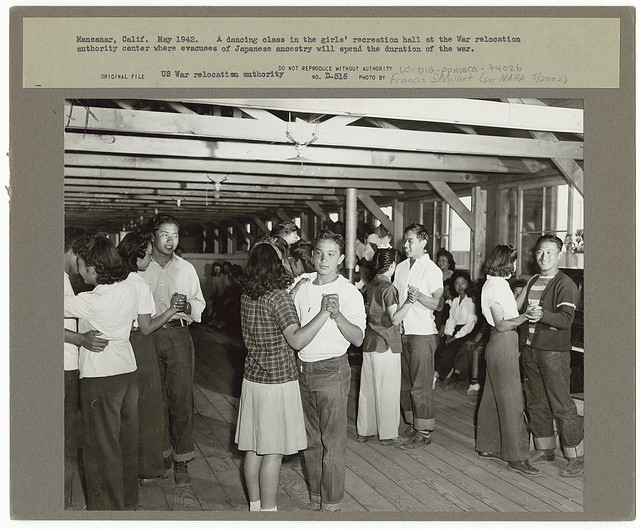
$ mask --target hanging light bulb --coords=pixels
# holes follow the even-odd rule
[[[221,183],[223,182],[215,182],[214,185],[215,191],[214,196],[217,200],[218,199],[221,197],[221,192],[220,194],[221,188]]]
[[[182,200],[179,197],[176,201],[177,207],[180,208]]]

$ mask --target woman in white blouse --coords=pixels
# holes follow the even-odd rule
[[[453,299],[444,330],[445,338],[442,350],[437,354],[435,379],[442,378],[447,386],[451,383],[457,381],[457,372],[451,373],[454,368],[454,361],[458,352],[469,337],[477,322],[476,307],[472,298],[467,295],[467,291],[472,282],[468,273],[463,271],[455,271],[451,277],[456,297]]]
[[[481,293],[481,304],[482,312],[491,327],[491,336],[485,352],[487,375],[478,413],[476,447],[479,457],[502,460],[508,462],[507,469],[528,476],[538,476],[540,471],[529,464],[529,439],[524,417],[523,396],[519,366],[519,353],[517,327],[528,320],[525,314],[519,315],[516,300],[507,281],[515,271],[516,251],[512,246],[499,245],[494,248],[485,261],[484,268],[487,278]]]

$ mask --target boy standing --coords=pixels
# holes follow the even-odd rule
[[[405,415],[405,421],[414,428],[395,445],[399,448],[409,450],[423,447],[431,443],[430,435],[435,426],[435,408],[432,395],[432,384],[434,373],[434,355],[437,344],[438,333],[433,312],[442,308],[443,300],[443,278],[442,271],[430,258],[426,249],[428,234],[425,226],[416,223],[404,228],[404,249],[407,259],[398,264],[395,275],[394,284],[399,294],[399,305],[403,305],[411,290],[417,297],[403,321],[401,368],[401,406]]]
[[[338,274],[338,267],[344,259],[344,237],[324,229],[318,235],[314,243],[313,258],[316,273],[312,273],[309,281],[302,284],[295,298],[295,304],[301,326],[306,325],[324,306],[332,314],[312,341],[299,352],[300,386],[308,445],[304,455],[309,477],[311,502],[324,511],[337,511],[341,509],[344,496],[346,443],[347,435],[347,403],[350,387],[351,373],[347,353],[350,344],[359,346],[363,341],[366,318],[362,294],[346,278]]]
[[[564,454],[569,460],[567,465],[559,474],[564,477],[571,477],[583,474],[584,441],[583,430],[583,419],[577,413],[575,403],[570,394],[570,372],[571,328],[578,298],[578,288],[572,280],[558,269],[563,247],[563,240],[552,234],[541,235],[536,244],[535,258],[542,274],[533,276],[527,286],[526,298],[528,303],[529,330],[522,358],[525,377],[524,386],[531,427],[537,452],[528,460],[533,464],[537,462],[553,462],[555,458],[554,451],[556,446],[553,419],[557,422]]]
[[[166,470],[171,471],[172,463],[175,470],[174,478],[177,485],[189,485],[191,481],[186,463],[195,457],[193,437],[193,393],[194,347],[188,327],[193,321],[200,322],[205,303],[197,273],[189,262],[175,254],[179,241],[179,222],[175,217],[159,213],[149,221],[149,230],[153,236],[152,260],[146,270],[138,274],[150,284],[156,307],[156,314],[162,314],[170,307],[172,295],[176,292],[183,295],[184,303],[175,317],[152,334],[153,346],[158,357],[165,413],[163,452]]]

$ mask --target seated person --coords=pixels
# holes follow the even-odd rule
[[[456,297],[452,301],[448,319],[446,321],[444,331],[444,346],[438,357],[435,367],[434,380],[446,378],[445,385],[457,381],[461,373],[454,371],[454,360],[460,348],[464,345],[477,322],[476,307],[472,298],[465,293],[472,283],[469,274],[463,271],[456,271],[452,277]]]

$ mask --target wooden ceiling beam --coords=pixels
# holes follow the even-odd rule
[[[97,189],[103,192],[119,192],[125,194],[148,193],[185,195],[204,196],[214,197],[213,187],[209,184],[161,181],[159,180],[145,181],[91,178],[65,177],[64,191],[75,192],[85,191],[90,192]],[[276,185],[234,184],[225,184],[220,192],[251,192],[256,199],[259,194],[266,193],[286,195],[294,195],[302,193],[313,195],[332,196],[330,195],[342,196],[347,191],[343,188],[301,187],[302,186]],[[376,189],[367,191],[373,196],[386,196],[397,193],[404,193],[404,191],[385,191]]]
[[[338,189],[365,187],[370,190],[375,189],[395,191],[431,191],[431,187],[423,181],[417,182],[412,182],[373,180],[369,181],[348,179],[324,178],[301,178],[293,176],[269,176],[253,174],[233,174],[227,173],[215,175],[219,177],[227,177],[228,181],[223,185],[238,184],[279,186],[297,188],[316,187],[325,185],[328,192],[332,188]],[[76,178],[104,180],[106,182],[114,180],[136,180],[141,183],[166,180],[168,184],[177,184],[187,186],[202,183],[211,185],[205,174],[193,172],[154,171],[143,169],[137,169],[133,165],[131,169],[121,168],[79,167],[65,167],[65,180],[70,180]],[[432,177],[430,181],[436,180]]]
[[[262,120],[114,109],[94,107],[87,108],[75,106],[67,109],[67,129],[72,130],[81,130],[83,135],[94,130],[102,134],[140,133],[191,137],[198,136],[217,140],[225,139],[288,143],[287,130],[296,138],[310,138],[316,131],[315,125],[306,123],[290,123],[276,124]],[[534,139],[497,136],[456,134],[435,132],[383,129],[353,126],[343,127],[330,127],[328,133],[324,133],[320,124],[316,145],[347,145],[351,147],[389,149],[406,151],[456,153],[483,155],[543,158],[569,158],[580,159],[584,156],[582,142],[547,142]],[[90,110],[91,118],[85,122],[86,114]],[[65,148],[68,141],[65,134]]]
[[[548,107],[546,111],[534,107],[523,109],[511,109],[507,103],[477,99],[452,98],[427,98],[393,99],[360,98],[356,99],[218,99],[214,100],[192,99],[185,100],[194,103],[263,108],[274,110],[287,110],[293,112],[313,113],[419,121],[426,121],[489,127],[546,130],[559,132],[582,133],[583,127],[583,109]]]
[[[357,191],[357,197],[362,203],[382,224],[390,233],[393,233],[393,222],[389,218],[381,209],[378,205],[368,193],[361,191]]]
[[[473,232],[475,229],[475,217],[467,207],[459,198],[455,192],[444,182],[432,182],[431,184],[435,190],[452,208]]]
[[[426,169],[444,171],[464,171],[502,173],[517,173],[538,171],[547,167],[546,163],[527,158],[527,161],[534,165],[530,166],[520,159],[502,159],[490,156],[393,151],[387,150],[353,149],[346,147],[321,147],[310,145],[305,148],[305,157],[312,160],[311,164],[331,164],[398,169]],[[159,152],[165,156],[175,155],[179,152],[182,156],[212,159],[244,161],[263,161],[285,163],[296,154],[294,145],[273,144],[265,145],[248,142],[224,141],[216,142],[214,147],[207,143],[194,139],[187,144],[183,141],[174,140],[162,143],[155,141],[151,146],[155,155]],[[72,141],[68,141],[68,147],[71,152]],[[79,144],[74,150],[82,149]],[[296,166],[291,160],[288,164]],[[73,136],[68,137],[73,140]]]
[[[582,169],[573,158],[567,158],[553,157],[552,161],[558,168],[569,185],[573,187],[584,197],[584,173]],[[517,99],[507,99],[508,102],[513,104],[514,108],[518,108],[524,105],[536,107],[535,106],[547,107],[544,103],[537,99],[525,98]],[[556,135],[551,132],[547,132],[538,130],[531,130],[530,133],[534,138],[551,142],[555,141],[559,141]]]
[[[78,166],[90,168],[94,171],[102,171],[102,167],[113,169],[117,168],[157,170],[178,172],[185,171],[193,171],[190,175],[190,180],[195,180],[198,174],[202,182],[210,182],[205,175],[213,177],[242,178],[242,175],[266,175],[274,177],[299,177],[320,179],[324,181],[330,179],[352,181],[359,179],[369,181],[375,180],[416,181],[421,182],[433,180],[462,183],[484,183],[488,181],[488,175],[479,176],[464,172],[433,171],[404,169],[388,169],[357,167],[329,166],[251,162],[240,163],[224,160],[207,160],[147,157],[102,152],[98,154],[72,153],[65,154],[65,175],[72,174],[71,167]],[[357,185],[331,185],[331,187],[358,187],[364,184],[361,182]],[[106,170],[103,174],[109,174]]]

